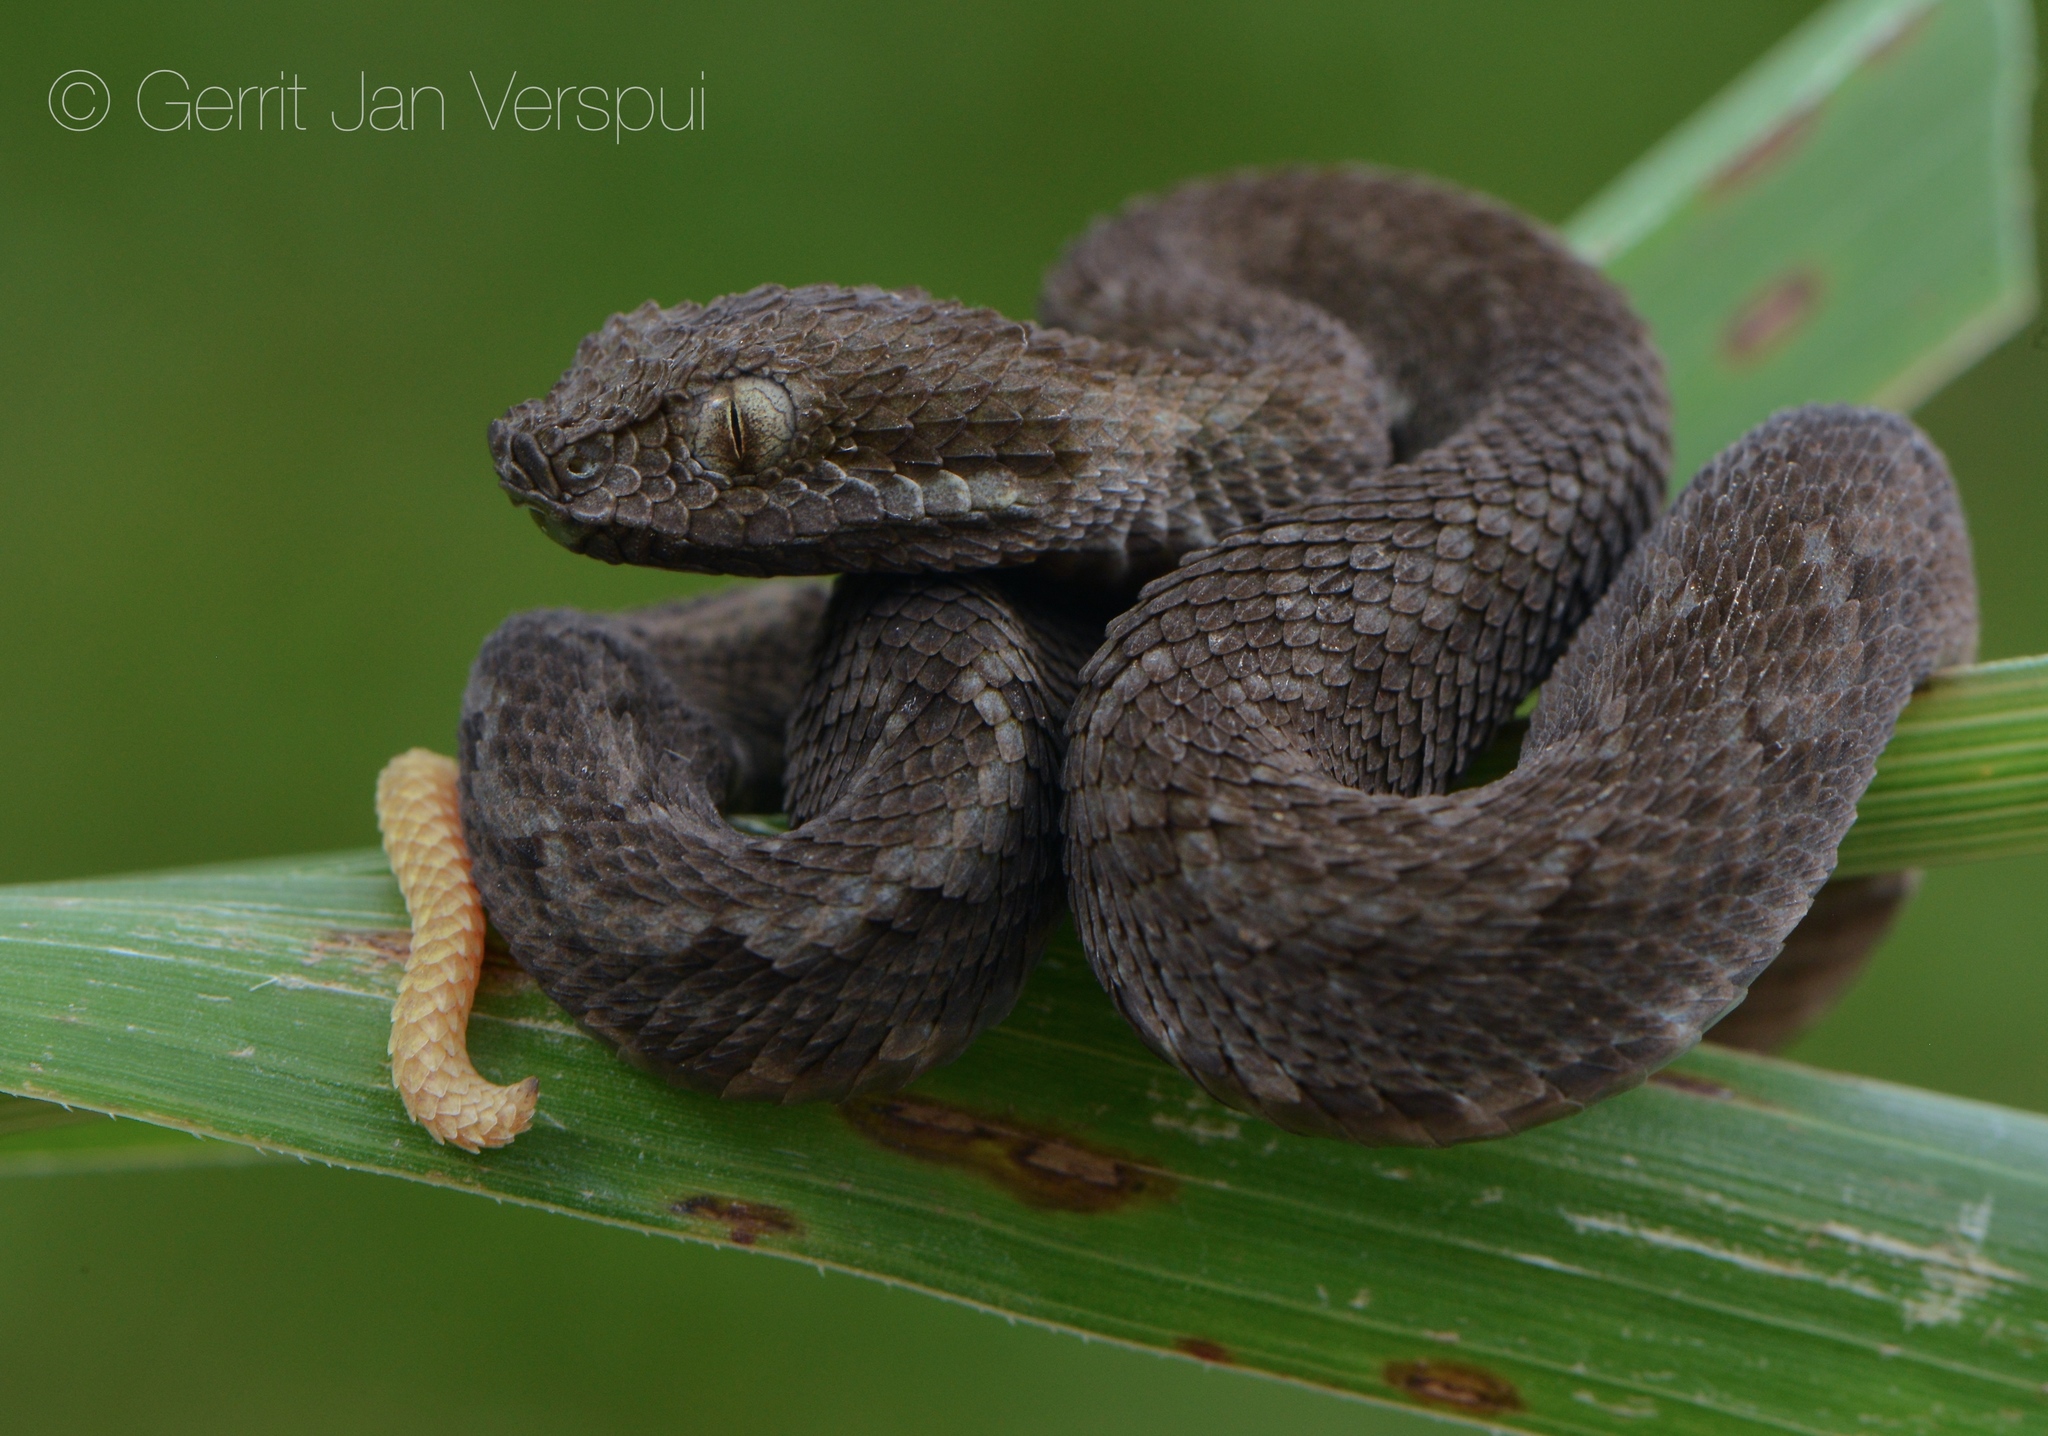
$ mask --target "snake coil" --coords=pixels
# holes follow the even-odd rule
[[[501,483],[561,543],[609,561],[747,575],[845,573],[834,588],[772,583],[620,615],[520,614],[486,642],[465,695],[460,735],[462,817],[483,902],[516,957],[566,1009],[636,1062],[722,1095],[796,1101],[895,1086],[950,1058],[1010,1008],[1065,894],[1096,974],[1144,1040],[1222,1099],[1292,1128],[1372,1142],[1445,1143],[1520,1131],[1642,1080],[1738,1002],[1811,904],[1912,686],[1974,648],[1968,539],[1943,461],[1909,423],[1874,411],[1822,407],[1781,414],[1719,457],[1660,520],[1670,445],[1660,363],[1620,294],[1536,227],[1498,204],[1417,178],[1354,168],[1243,175],[1191,185],[1095,227],[1047,278],[1043,328],[906,290],[777,288],[610,319],[552,391],[491,425]],[[1546,684],[1517,770],[1484,788],[1447,789],[1537,683]],[[742,832],[721,814],[782,806],[788,833]]]

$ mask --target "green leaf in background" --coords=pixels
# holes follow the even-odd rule
[[[1836,399],[1910,409],[2026,323],[2037,303],[2027,142],[2034,48],[2030,10],[2008,0],[1856,0],[1823,9],[1599,195],[1565,227],[1575,246],[1620,281],[1649,321],[1668,364],[1674,402],[1675,485],[1772,410]],[[1928,686],[1905,713],[1839,857],[1840,876],[2035,852],[2048,846],[2048,659],[2027,659],[1949,673]],[[1520,735],[1511,733],[1473,778],[1511,767]]]
[[[2019,328],[2034,311],[2036,292],[2027,143],[2034,46],[2030,11],[2015,0],[1858,0],[1825,8],[1594,199],[1565,229],[1577,248],[1619,279],[1648,320],[1667,361],[1675,408],[1676,484],[1771,411],[1800,402],[1851,401],[1910,409]]]
[[[0,1088],[39,1100],[0,1104],[0,1175],[246,1160],[253,1146],[440,1184],[637,1228],[838,1266],[1072,1330],[1445,1415],[1538,1432],[2006,1429],[2041,1420],[2048,1372],[2048,1120],[1704,1048],[1643,1090],[1522,1138],[1443,1152],[1378,1152],[1286,1135],[1216,1105],[1139,1046],[1095,986],[1069,936],[1058,939],[1012,1019],[909,1094],[835,1109],[734,1106],[672,1091],[616,1061],[502,962],[489,968],[472,1035],[478,1064],[497,1078],[541,1077],[541,1120],[511,1148],[477,1158],[432,1145],[391,1094],[383,1040],[405,948],[403,908],[377,853],[0,891]],[[2032,42],[2019,0],[1856,3],[1825,10],[1593,204],[1569,232],[1635,294],[1671,360],[1683,472],[1771,409],[1819,397],[1911,403],[2020,321],[2033,302],[2022,142]],[[1843,853],[1845,871],[2014,850],[2048,840],[2048,664],[2032,661],[1950,674],[1909,709]],[[48,1102],[143,1119],[108,1122]]]
[[[1378,1150],[1286,1135],[1219,1106],[1143,1050],[1107,1003],[1069,937],[1057,941],[1012,1018],[912,1093],[835,1108],[732,1105],[676,1091],[620,1063],[505,964],[489,968],[471,1045],[485,1071],[541,1076],[541,1120],[516,1144],[478,1159],[434,1144],[405,1117],[390,1091],[383,1039],[405,947],[402,908],[377,852],[243,868],[0,891],[0,1085],[226,1138],[662,1232],[852,1269],[1051,1324],[1355,1393],[1546,1432],[1800,1430],[2003,1424],[2007,1411],[2039,1415],[2048,1311],[2048,1120],[1707,1049],[1643,1090],[1520,1138],[1445,1151]]]
[[[1876,777],[1859,804],[1857,819],[1840,849],[1836,873],[1845,876],[2006,856],[2048,848],[2048,657],[1988,664],[1941,674],[1914,696],[1879,761]]]

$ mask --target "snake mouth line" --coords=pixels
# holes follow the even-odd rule
[[[567,504],[533,492],[516,478],[505,477],[501,484],[516,507],[525,508],[543,533],[569,551],[616,565],[629,564],[677,571],[760,577],[777,574],[830,573],[853,565],[834,562],[817,546],[786,545],[775,562],[764,562],[760,554],[742,547],[726,548],[690,543],[649,527],[585,522],[573,513]]]
[[[504,485],[516,506],[526,509],[541,531],[568,551],[616,565],[630,564],[688,571],[704,569],[723,573],[746,572],[729,562],[719,568],[715,557],[700,563],[678,562],[678,555],[664,546],[661,536],[649,530],[586,523],[568,512],[565,505],[522,490],[508,482]]]
[[[572,552],[590,553],[589,543],[594,534],[592,529],[572,519],[552,506],[515,494],[515,500],[528,510],[538,527],[550,538]]]
[[[668,493],[652,504],[635,482],[620,490],[601,485],[563,485],[531,436],[500,421],[491,428],[492,450],[501,488],[514,505],[528,510],[541,530],[566,549],[605,561],[720,575],[760,576],[873,572],[947,572],[1031,563],[1044,556],[1027,529],[1033,506],[1012,501],[980,507],[969,484],[950,472],[922,480],[897,473],[851,474],[828,463],[803,480],[783,480],[774,493],[760,486],[734,482],[714,494],[712,484],[691,480],[700,495],[684,503],[673,480],[658,478]],[[1089,550],[1069,577],[1083,578],[1104,565],[1105,555]],[[956,506],[944,510],[926,496],[950,484],[962,491]],[[1130,565],[1119,552],[1108,556],[1120,576]],[[831,505],[831,522],[818,522],[819,506]],[[964,560],[952,550],[972,545]]]

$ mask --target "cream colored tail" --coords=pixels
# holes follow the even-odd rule
[[[532,1124],[539,1082],[533,1076],[511,1086],[493,1085],[477,1072],[466,1051],[466,1029],[478,985],[484,949],[485,919],[471,876],[470,858],[460,825],[456,765],[449,757],[415,748],[394,758],[378,777],[376,804],[385,850],[404,895],[412,923],[412,947],[393,1012],[390,1045],[393,1079],[410,1115],[436,1139],[474,1152],[507,1144]]]

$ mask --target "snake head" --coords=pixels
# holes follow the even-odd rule
[[[764,287],[709,303],[617,314],[580,345],[575,362],[547,396],[515,406],[489,428],[492,454],[505,491],[563,545],[608,561],[736,574],[960,570],[1028,559],[1057,541],[1071,545],[1094,463],[1082,436],[1100,432],[1124,374],[1089,375],[1113,348],[905,290]]]

